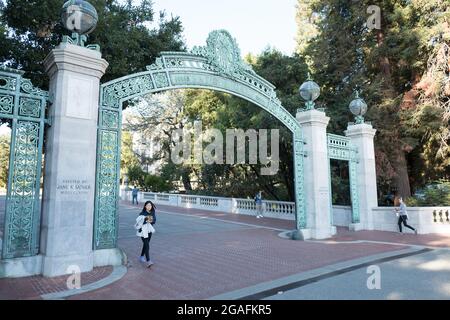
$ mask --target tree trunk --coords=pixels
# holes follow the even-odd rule
[[[189,173],[190,175],[189,171],[185,170],[182,174],[182,179],[183,185],[186,191],[192,191],[191,181],[190,180]]]
[[[412,196],[411,195],[411,191],[408,173],[407,168],[407,163],[405,155],[405,153],[403,150],[399,150],[399,152],[397,156],[396,171],[397,175],[395,179],[395,183],[397,188],[398,195],[404,198]]]
[[[405,151],[401,148],[395,148],[396,152],[392,156],[390,160],[397,175],[394,182],[398,193],[403,197],[409,197],[411,194]],[[393,89],[392,80],[392,68],[389,57],[381,56],[379,61],[380,65],[380,72],[383,77],[383,83],[382,83],[386,98],[392,101],[400,94]],[[384,34],[382,30],[377,31],[377,41],[380,47],[384,41]],[[401,141],[400,132],[394,127],[390,129],[396,132],[395,139],[400,146]]]

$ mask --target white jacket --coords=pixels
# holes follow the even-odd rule
[[[148,238],[148,234],[151,233],[155,233],[155,230],[153,226],[149,223],[144,224],[145,218],[145,216],[141,215],[140,215],[136,218],[135,229],[137,230],[136,235],[137,236],[145,238]],[[140,232],[138,231],[141,230]]]

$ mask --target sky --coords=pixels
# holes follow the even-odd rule
[[[196,45],[205,45],[207,37],[210,31],[221,29],[228,30],[236,40],[243,56],[248,53],[259,54],[268,46],[275,48],[288,55],[294,53],[295,43],[296,26],[295,17],[296,11],[295,6],[298,0],[169,0],[153,0],[153,6],[155,14],[164,9],[168,15],[179,16],[184,28],[183,34],[189,50]]]
[[[159,11],[165,10],[168,15],[179,16],[184,28],[183,35],[189,50],[194,46],[204,46],[209,32],[219,29],[226,29],[235,38],[243,56],[248,53],[259,54],[268,46],[278,49],[285,54],[290,55],[294,52],[295,46],[296,25],[295,18],[296,11],[295,6],[298,0],[152,0],[156,19]],[[4,126],[0,126],[0,135],[9,134],[9,130]]]

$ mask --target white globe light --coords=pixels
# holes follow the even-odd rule
[[[318,84],[311,80],[305,82],[300,86],[299,91],[301,97],[306,101],[315,101],[320,95],[320,88]]]
[[[91,4],[86,1],[82,0],[70,0],[63,4],[61,15],[62,23],[64,27],[70,31],[83,35],[86,35],[92,32],[95,28],[97,24],[98,20],[98,15],[96,10]]]

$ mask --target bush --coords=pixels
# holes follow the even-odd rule
[[[149,190],[153,192],[166,192],[171,191],[172,187],[172,185],[161,177],[159,176],[152,175],[148,174],[146,174],[144,182],[145,188],[147,190]]]
[[[417,207],[421,206],[420,200],[414,197],[409,197],[405,199],[405,202],[407,206],[412,207]]]
[[[442,180],[435,183],[429,185],[424,188],[423,192],[420,197],[416,196],[413,198],[407,198],[407,204],[411,206],[450,206],[450,181]]]

